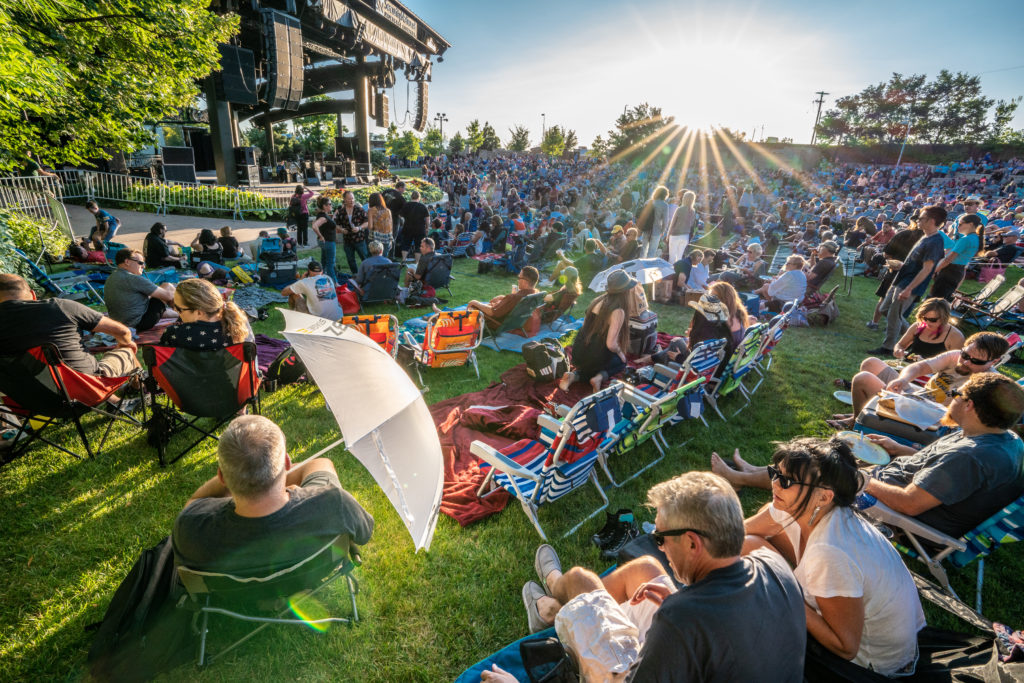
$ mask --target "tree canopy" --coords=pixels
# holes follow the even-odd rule
[[[615,129],[608,131],[608,155],[613,156],[630,156],[642,154],[649,144],[657,142],[669,129],[675,118],[663,116],[661,108],[652,106],[646,102],[627,109],[616,119]]]
[[[565,134],[561,127],[557,125],[553,125],[546,130],[541,146],[542,151],[549,156],[561,156],[565,148]]]
[[[484,135],[478,119],[473,119],[467,126],[466,130],[465,145],[468,152],[473,153],[480,149],[484,141]]]
[[[448,151],[449,155],[454,155],[461,154],[467,148],[466,141],[458,130],[453,137],[449,140]]]
[[[481,132],[482,141],[479,149],[491,151],[496,150],[501,148],[501,142],[495,130],[489,122],[485,122]]]
[[[976,143],[988,141],[1008,141],[1014,136],[1008,125],[1018,106],[1019,99],[996,101],[983,95],[979,76],[943,70],[930,82],[924,74],[904,75],[896,72],[886,81],[868,86],[858,93],[839,98],[833,107],[825,112],[816,130],[818,138],[825,143],[854,144],[895,143],[903,140],[909,129],[908,141],[914,143]]]
[[[17,170],[29,150],[42,162],[53,166],[61,162],[81,163],[100,154],[103,147],[129,151],[152,142],[152,133],[143,126],[175,115],[179,109],[193,104],[199,92],[197,82],[219,66],[218,44],[229,40],[238,29],[238,17],[210,13],[208,0],[0,0],[0,137],[0,169]]]
[[[294,119],[295,136],[299,147],[306,152],[322,152],[333,151],[335,139],[339,134],[337,130],[337,116],[333,114],[317,114]],[[328,95],[322,94],[310,97],[307,101],[325,101],[333,99]],[[343,127],[342,133],[346,132],[345,127]]]
[[[435,127],[431,127],[426,132],[421,145],[424,153],[429,156],[440,156],[444,151],[444,144],[441,131]]]
[[[507,148],[512,151],[523,152],[530,148],[530,132],[525,126],[517,125],[509,130],[511,136],[508,143]]]

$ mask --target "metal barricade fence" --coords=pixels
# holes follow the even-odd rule
[[[47,198],[48,193],[56,197],[58,201],[63,201],[62,178],[48,176],[0,177],[0,208],[12,210],[46,222],[52,225],[57,225],[58,221]]]

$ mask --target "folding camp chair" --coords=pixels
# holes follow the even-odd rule
[[[14,444],[5,455],[5,460],[12,460],[24,454],[36,439],[76,458],[83,457],[64,445],[65,439],[52,440],[43,435],[46,428],[68,422],[73,423],[86,454],[91,458],[95,450],[90,442],[81,419],[90,412],[101,415],[107,424],[97,449],[102,449],[115,420],[139,426],[143,424],[120,409],[103,406],[113,394],[142,371],[137,370],[128,376],[110,378],[82,373],[64,364],[56,347],[51,344],[45,344],[15,355],[0,357],[0,392],[4,406],[0,411],[0,425],[17,430],[14,436]]]
[[[664,426],[674,424],[680,420],[700,416],[703,399],[702,385],[707,381],[705,377],[701,377],[655,398],[617,380],[610,385],[620,390],[623,418],[610,431],[598,448],[598,460],[608,479],[614,486],[619,487],[635,478],[660,462],[666,455],[666,449],[672,448],[664,438],[661,431]],[[610,458],[622,455],[650,439],[660,455],[645,464],[638,470],[621,481],[616,481],[610,470],[608,462]]]
[[[991,306],[991,302],[988,301],[1002,285],[1005,280],[1005,273],[1000,273],[987,282],[982,289],[973,295],[965,294],[957,290],[953,294],[952,307],[953,311],[958,312],[963,308],[965,304],[979,308],[987,308]]]
[[[153,415],[148,425],[149,442],[157,448],[160,465],[165,466],[178,460],[207,438],[218,441],[214,432],[245,408],[251,407],[256,414],[260,413],[259,378],[256,345],[250,342],[243,342],[218,350],[205,351],[159,346],[143,346],[143,357],[148,369],[146,388],[153,397]],[[195,430],[201,435],[177,456],[166,461],[166,449],[170,439],[176,432]],[[210,429],[204,429],[197,424],[201,418],[212,418],[216,421]],[[156,395],[161,388],[166,396],[162,404]]]
[[[406,269],[404,265],[399,263],[377,265],[370,268],[367,275],[367,281],[363,289],[362,304],[387,302],[396,304],[401,280]]]
[[[733,416],[739,414],[750,402],[752,394],[744,385],[744,380],[747,374],[752,370],[768,327],[765,323],[759,323],[748,328],[742,340],[727,363],[725,371],[720,377],[712,378],[705,393],[705,397],[717,414],[724,420],[726,420],[717,403],[720,398],[738,390],[745,400],[744,404],[734,412]]]
[[[473,232],[466,231],[458,235],[453,242],[451,248],[451,255],[454,257],[463,257],[467,256],[467,250],[472,242]]]
[[[453,297],[450,289],[450,285],[452,280],[453,254],[441,254],[435,253],[433,258],[427,268],[423,278],[424,283],[436,290],[442,288],[447,290],[450,298]]]
[[[868,494],[860,494],[856,506],[865,514],[888,525],[899,528],[909,543],[910,548],[897,543],[896,547],[910,557],[915,557],[925,563],[933,577],[937,580],[943,592],[959,601],[958,596],[950,584],[944,562],[955,568],[963,568],[977,559],[975,611],[981,615],[985,559],[1002,545],[1024,540],[1024,496],[1019,497],[958,539],[953,538],[926,525],[909,516],[898,513]],[[926,549],[925,544],[939,549],[931,553]]]
[[[200,642],[196,664],[201,667],[234,650],[271,624],[286,624],[310,627],[318,631],[326,630],[321,625],[332,623],[344,623],[350,626],[359,621],[355,596],[358,592],[358,584],[352,575],[354,567],[362,565],[358,550],[347,535],[340,535],[308,557],[287,568],[260,576],[245,576],[197,570],[178,565],[178,575],[190,598],[190,608],[196,609],[200,619],[199,628]],[[337,579],[345,578],[353,616],[310,619],[303,617],[302,602],[310,598]],[[213,613],[260,625],[214,655],[207,657],[207,643],[210,617]]]
[[[497,339],[502,333],[522,330],[535,311],[543,306],[546,293],[539,292],[522,298],[496,329],[491,329],[485,326],[485,331],[493,340],[497,350],[501,350]]]
[[[726,343],[726,339],[710,339],[699,343],[694,347],[681,366],[657,364],[653,368],[653,374],[649,383],[636,385],[638,389],[656,398],[675,391],[678,387],[700,377],[709,382],[714,378],[724,358]],[[707,425],[702,412],[699,417],[706,427]]]
[[[341,324],[357,329],[379,345],[393,358],[397,356],[398,346],[398,333],[399,323],[395,316],[387,314],[365,314],[344,316],[340,320]]]
[[[995,324],[1011,324],[1011,312],[1024,298],[1024,286],[1018,285],[1014,286],[997,299],[990,307],[980,306],[964,303],[961,307],[960,321],[970,323],[983,330]]]
[[[618,388],[610,386],[578,401],[561,421],[544,413],[537,418],[541,431],[538,441],[523,439],[499,451],[480,441],[473,441],[470,451],[485,462],[480,467],[490,469],[477,494],[482,497],[500,489],[504,490],[517,499],[542,538],[548,540],[538,518],[539,507],[558,499],[592,481],[604,503],[565,534],[563,538],[577,531],[583,524],[608,507],[608,499],[596,476],[597,448],[621,417]]]
[[[770,320],[760,349],[752,369],[759,375],[758,381],[750,391],[751,394],[755,393],[764,381],[773,361],[773,350],[780,340],[784,331],[788,328],[792,311],[796,310],[799,302],[795,300],[784,307],[784,312],[775,316]]]
[[[413,349],[413,356],[416,362],[416,370],[420,385],[426,389],[419,366],[434,368],[456,367],[471,363],[478,380],[480,376],[475,351],[482,341],[485,328],[482,315],[478,310],[443,311],[436,313],[428,319],[422,343],[417,345],[416,339],[407,333],[405,343]]]

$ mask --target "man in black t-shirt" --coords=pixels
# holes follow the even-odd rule
[[[398,181],[393,188],[385,189],[382,194],[384,201],[392,216],[392,223],[394,234],[396,238],[400,231],[400,218],[401,212],[406,202],[404,198],[405,185],[404,181]]]
[[[522,592],[532,633],[556,623],[564,645],[570,646],[576,623],[598,623],[605,618],[634,623],[640,636],[634,640],[617,633],[615,657],[632,659],[627,681],[732,681],[763,680],[768,671],[772,681],[802,681],[806,638],[805,608],[801,589],[785,560],[779,554],[760,549],[741,557],[745,534],[742,510],[734,488],[719,475],[691,471],[650,489],[647,500],[656,510],[654,541],[663,551],[680,589],[664,571],[661,562],[649,555],[623,565],[603,578],[577,566],[564,573],[552,547],[542,544],[536,554],[534,566],[542,583],[528,582]],[[587,642],[588,652],[612,643]]]
[[[421,195],[415,190],[410,193],[410,201],[406,202],[402,208],[400,214],[403,225],[401,234],[395,248],[401,251],[403,260],[409,253],[418,252],[421,240],[426,236],[427,227],[429,219],[429,211],[425,205],[419,201]]]
[[[341,485],[332,462],[326,458],[313,458],[294,466],[287,455],[284,434],[276,424],[262,416],[248,415],[236,418],[222,434],[218,444],[218,472],[193,494],[175,521],[172,538],[176,563],[187,568],[249,576],[258,576],[288,568],[319,551],[339,535],[347,534],[353,544],[361,545],[369,542],[375,521]]]
[[[138,366],[136,355],[137,348],[127,327],[77,302],[59,298],[42,301],[37,301],[35,293],[22,277],[11,274],[0,274],[0,355],[15,355],[47,343],[55,345],[64,363],[78,372],[108,377],[122,377]],[[83,348],[81,338],[81,331],[105,333],[115,338],[118,347],[108,352],[99,360]]]

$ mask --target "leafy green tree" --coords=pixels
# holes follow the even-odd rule
[[[423,153],[429,156],[440,156],[444,151],[444,145],[441,132],[438,128],[432,127],[427,130],[422,143],[422,147]]]
[[[500,139],[497,135],[495,129],[486,121],[481,132],[482,141],[480,147],[483,150],[493,151],[501,148],[501,143]]]
[[[305,152],[321,152],[334,151],[334,138],[338,135],[337,126],[337,116],[333,114],[318,114],[294,119],[293,123],[298,146]],[[321,101],[332,100],[330,96],[323,94],[310,97],[308,101]],[[343,125],[342,133],[347,131]]]
[[[288,137],[288,126],[286,122],[281,122],[273,125],[274,148],[279,158],[292,155],[298,152],[297,139]],[[269,148],[267,144],[265,129],[261,127],[252,127],[243,132],[242,136],[247,145],[259,147],[263,154],[262,159],[269,160]]]
[[[541,144],[542,151],[546,154],[554,157],[561,156],[565,148],[565,134],[560,126],[554,125],[547,129],[543,140]]]
[[[511,136],[509,140],[507,148],[512,151],[522,152],[530,148],[530,136],[529,131],[525,126],[517,125],[513,128],[509,129]]]
[[[449,155],[454,155],[461,154],[466,148],[466,141],[463,137],[460,132],[457,131],[453,137],[449,140],[448,151]]]
[[[197,83],[219,66],[218,44],[228,41],[238,28],[238,16],[211,14],[208,0],[92,0],[83,3],[70,0],[0,0],[0,125],[0,168],[13,171],[23,165],[26,152],[31,150],[43,164],[84,163],[105,147],[128,152],[152,142],[153,136],[143,125],[175,115],[181,108],[193,105],[199,93]]]
[[[374,171],[385,170],[389,168],[388,158],[384,151],[375,148],[371,153],[371,163]]]
[[[413,131],[409,130],[403,133],[398,139],[393,148],[392,153],[403,159],[414,161],[420,158],[423,154],[420,143],[420,140]]]
[[[600,134],[595,137],[587,153],[591,158],[603,158],[608,154],[609,147],[608,143],[604,140]]]
[[[579,145],[577,135],[575,130],[570,129],[565,132],[565,150],[570,152],[574,151]]]
[[[480,149],[484,141],[483,130],[479,123],[478,119],[474,119],[468,124],[466,131],[466,143],[467,151],[473,153]]]
[[[388,155],[393,155],[398,153],[395,149],[399,142],[400,138],[396,123],[391,123],[388,128],[385,138],[385,153]]]
[[[658,144],[669,131],[669,125],[674,121],[673,117],[663,116],[661,108],[652,106],[645,102],[632,108],[628,108],[616,120],[615,129],[608,131],[609,154],[613,156],[618,155],[638,156],[649,151],[650,146]]]

